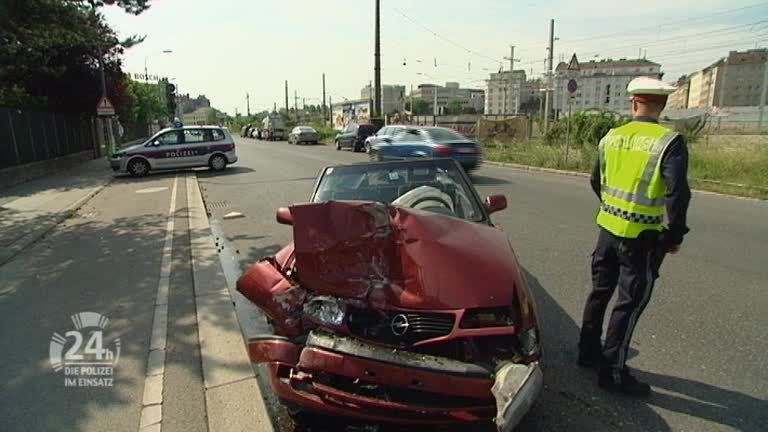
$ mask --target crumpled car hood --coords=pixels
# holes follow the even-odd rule
[[[514,300],[514,282],[518,276],[518,265],[506,235],[496,228],[443,215],[371,202],[328,201],[320,203],[300,204],[290,207],[293,220],[296,270],[303,286],[317,293],[362,300],[374,307],[394,307],[418,309],[455,309],[512,305]]]

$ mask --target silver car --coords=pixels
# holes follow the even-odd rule
[[[214,171],[221,171],[228,165],[236,162],[237,158],[234,140],[228,129],[215,126],[188,126],[179,128],[168,128],[160,131],[147,140],[139,144],[120,149],[114,154],[110,161],[111,168],[117,172],[127,172],[134,176],[142,176],[153,170],[170,169],[207,166]]]
[[[288,136],[288,140],[289,144],[293,143],[294,144],[306,143],[317,144],[318,142],[318,135],[315,129],[311,127],[307,126],[297,126],[292,130]]]
[[[389,125],[382,128],[374,135],[369,136],[365,141],[364,145],[366,153],[370,153],[371,147],[376,144],[390,140],[396,135],[406,130],[407,126],[405,125]]]

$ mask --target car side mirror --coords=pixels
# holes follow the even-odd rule
[[[507,200],[504,194],[495,194],[489,196],[485,198],[484,204],[488,213],[494,213],[503,210],[507,208]]]
[[[160,146],[160,144],[161,144],[159,140],[156,140],[150,144],[153,146]]]
[[[392,143],[393,141],[392,139],[387,137],[388,138],[383,138],[383,140],[381,141],[388,143]]]
[[[293,219],[289,208],[285,207],[279,207],[276,213],[276,219],[278,223],[285,225],[293,225]]]

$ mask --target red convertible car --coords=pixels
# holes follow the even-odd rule
[[[257,261],[239,278],[237,289],[265,313],[274,333],[248,339],[248,351],[252,362],[268,364],[273,390],[284,404],[299,410],[343,416],[375,422],[431,425],[494,420],[500,430],[510,430],[532,406],[541,389],[543,380],[539,362],[541,352],[536,307],[507,236],[492,224],[489,214],[506,208],[506,197],[496,194],[481,201],[463,169],[452,159],[423,159],[327,167],[320,174],[310,201],[277,210],[277,221],[293,227],[293,242],[273,256]]]

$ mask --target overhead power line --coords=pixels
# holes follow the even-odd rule
[[[407,20],[433,35],[434,36],[471,54],[495,62],[497,62],[503,59],[491,57],[476,51],[456,42],[453,40],[448,38],[433,30],[425,25],[420,23],[403,12],[400,9],[394,8],[392,9]]]

